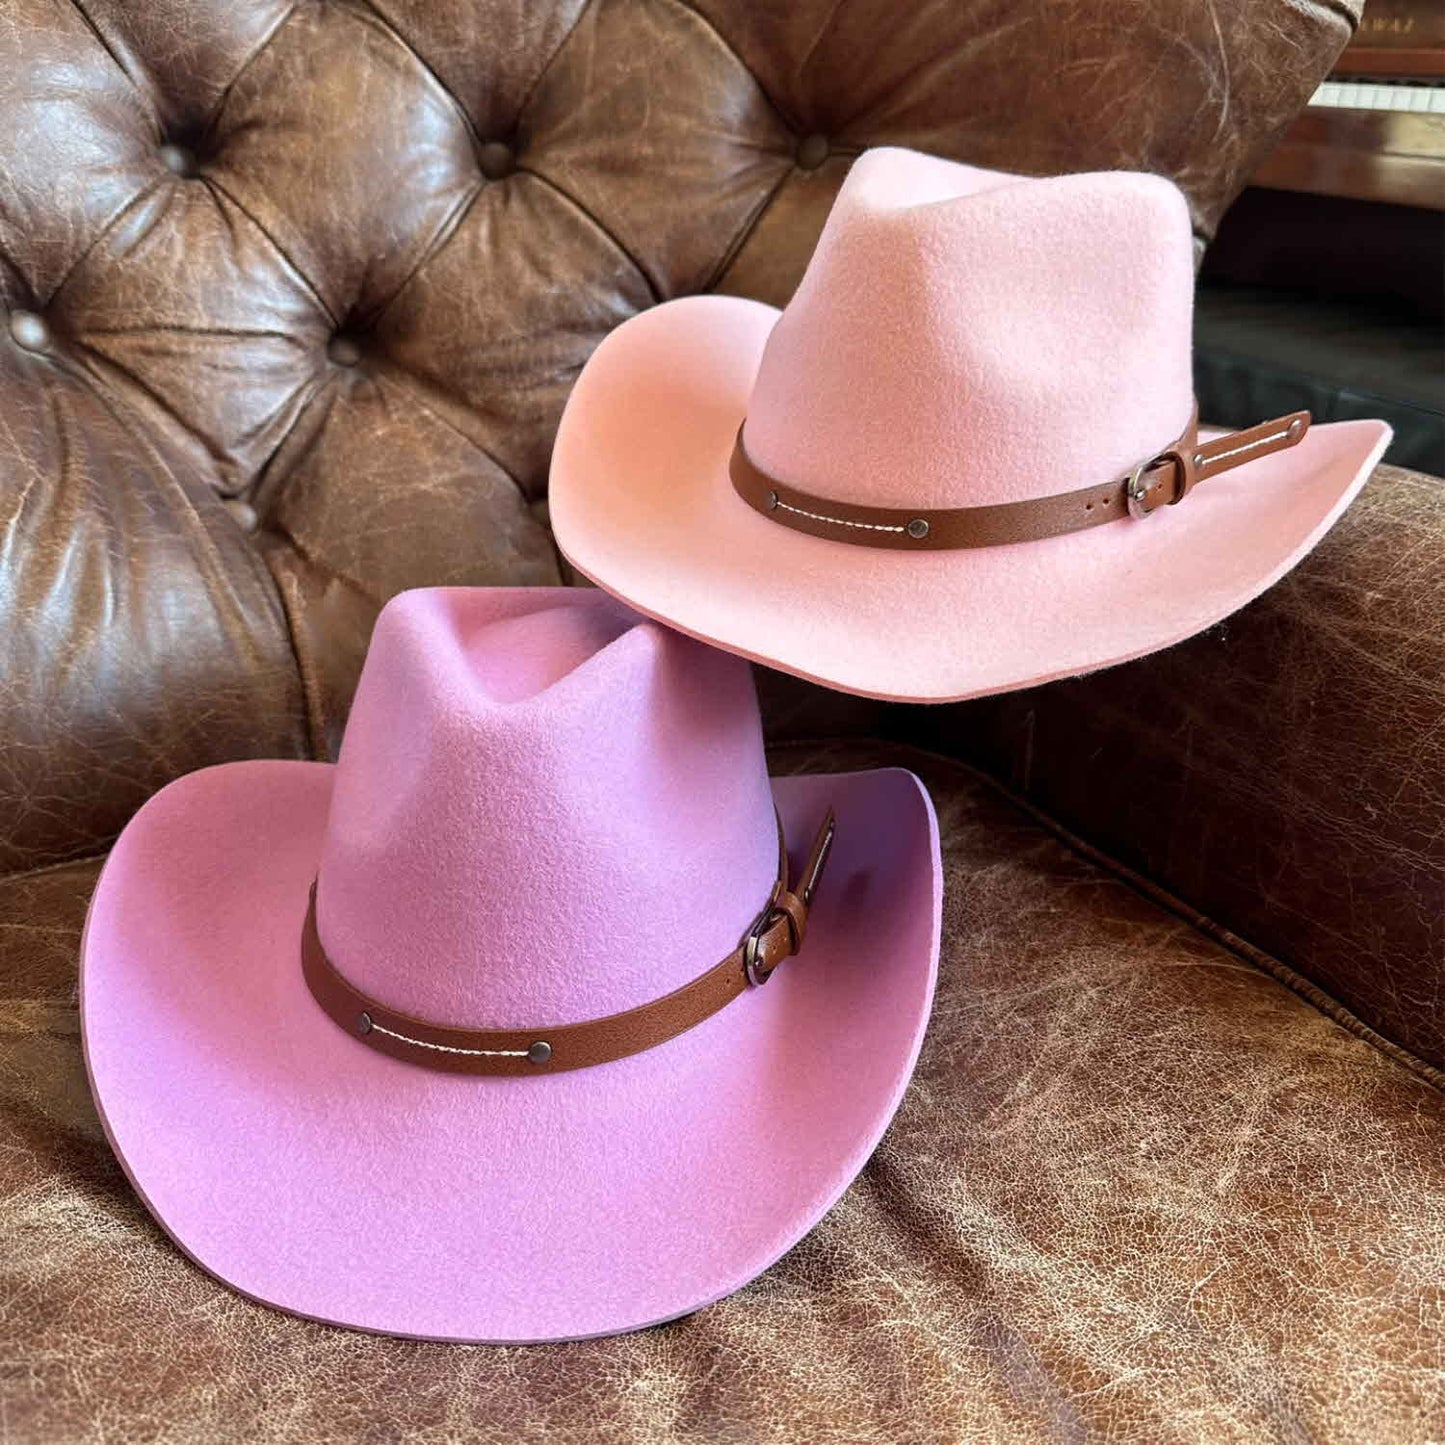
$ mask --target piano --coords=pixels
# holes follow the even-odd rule
[[[1445,4],[1440,0],[1369,0],[1356,35],[1300,117],[1251,181],[1256,186],[1445,211]]]

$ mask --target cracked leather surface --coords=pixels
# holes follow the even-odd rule
[[[1423,1081],[1048,832],[962,766],[881,744],[781,748],[782,771],[904,763],[921,771],[938,802],[946,858],[946,918],[938,1004],[914,1083],[879,1152],[837,1208],[796,1250],[739,1295],[674,1324],[615,1339],[517,1350],[395,1342],[289,1318],[229,1294],[172,1249],[129,1191],[102,1138],[85,1088],[74,1009],[76,941],[95,864],[76,864],[0,883],[0,941],[0,1397],[7,1440],[347,1440],[897,1442],[1114,1439],[1124,1441],[1427,1441],[1445,1424],[1445,1101]]]
[[[914,733],[981,763],[1039,806],[1306,978],[1368,1025],[1436,1069],[1445,1068],[1445,666],[1445,481],[1383,466],[1348,513],[1304,563],[1258,601],[1210,632],[1148,660],[1079,680],[913,717]]]
[[[1441,958],[1428,909],[1440,862],[1440,488],[1428,479],[1387,472],[1305,567],[1217,635],[1084,683],[947,716],[941,745],[977,756],[1083,835],[1211,916],[1168,910],[1058,838],[959,766],[858,744],[780,754],[789,768],[912,761],[935,787],[948,851],[948,910],[938,1015],[907,1105],[863,1179],[808,1241],[740,1296],[681,1323],[620,1340],[511,1352],[391,1342],[292,1320],[237,1299],[186,1264],[148,1220],[106,1149],[85,1087],[75,1015],[75,948],[101,853],[138,805],[173,776],[226,758],[334,755],[376,609],[405,586],[557,581],[544,492],[550,440],[571,380],[606,331],[657,299],[710,288],[781,302],[791,292],[847,166],[863,146],[894,142],[1022,172],[1133,165],[1173,175],[1188,196],[1199,241],[1350,36],[1359,3],[943,4],[523,0],[8,0],[0,9],[0,1440],[984,1441],[1018,1439],[1426,1441],[1445,1437],[1441,1101],[1425,1081],[1269,975],[1295,968],[1403,1046],[1438,1059]],[[764,677],[764,698],[780,731],[920,730],[917,718]]]

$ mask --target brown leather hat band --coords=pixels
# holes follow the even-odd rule
[[[475,1030],[438,1025],[386,1007],[349,983],[325,953],[316,925],[316,885],[313,881],[301,939],[301,969],[312,996],[333,1022],[379,1053],[441,1072],[494,1076],[522,1076],[578,1069],[623,1058],[659,1045],[704,1021],[751,987],[763,985],[775,969],[802,946],[808,912],[830,851],[836,821],[830,810],[819,830],[795,892],[789,888],[786,846],[780,820],[778,877],[768,900],[737,948],[710,970],[666,996],[624,1012],[586,1022],[518,1030]]]
[[[1311,415],[1303,410],[1201,444],[1198,440],[1196,411],[1184,433],[1168,447],[1124,475],[1099,486],[1007,503],[965,508],[911,510],[853,505],[805,492],[761,471],[747,455],[740,426],[730,461],[730,476],[736,492],[748,505],[779,524],[810,535],[870,547],[909,550],[955,550],[1039,540],[1083,530],[1127,517],[1141,518],[1160,507],[1181,502],[1198,482],[1300,442],[1308,430]]]

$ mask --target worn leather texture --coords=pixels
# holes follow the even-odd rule
[[[1218,627],[1145,663],[952,709],[928,710],[894,724],[911,735],[983,764],[1039,806],[1305,978],[1324,1007],[1341,1007],[1439,1072],[1445,1065],[1445,765],[1445,481],[1385,466],[1314,554],[1263,598]]]
[[[710,287],[781,301],[795,284],[841,176],[861,147],[897,142],[1019,172],[1142,166],[1180,181],[1200,241],[1349,36],[1359,3],[1117,5],[1098,1],[911,5],[813,0],[785,6],[667,0],[437,0],[84,0],[6,0],[0,8],[0,302],[12,336],[0,325],[0,680],[0,870],[41,866],[95,850],[168,778],[225,757],[332,755],[378,605],[411,584],[554,583],[560,568],[545,525],[545,481],[552,434],[572,379],[606,331],[656,300]]]
[[[1422,1442],[1440,1435],[1445,1258],[1445,1101],[1427,1084],[1119,875],[1084,856],[964,767],[894,747],[836,744],[781,748],[775,765],[792,772],[898,763],[920,770],[938,803],[945,862],[945,925],[938,1002],[913,1085],[879,1152],[839,1205],[801,1245],[741,1294],[671,1325],[616,1339],[519,1349],[424,1345],[350,1333],[281,1315],[223,1291],[169,1245],[129,1189],[102,1137],[87,1093],[76,1036],[74,950],[95,863],[80,862],[0,883],[2,916],[26,922],[0,930],[0,1377],[7,1441],[520,1440],[950,1445],[1011,1440]]]
[[[1094,843],[1072,842],[960,766],[869,744],[786,750],[788,769],[911,762],[935,789],[945,834],[948,900],[939,1005],[917,1079],[879,1155],[827,1222],[756,1285],[690,1320],[622,1339],[523,1351],[403,1344],[296,1321],[235,1298],[187,1263],[150,1222],[104,1144],[85,1084],[74,1009],[78,933],[103,851],[144,798],[182,772],[227,758],[333,756],[377,608],[411,584],[551,583],[563,575],[546,526],[545,479],[553,429],[573,377],[606,331],[657,299],[708,289],[786,301],[848,164],[863,146],[895,142],[1022,173],[1133,165],[1170,174],[1187,193],[1198,243],[1352,33],[1358,0],[888,4],[446,0],[2,0],[0,21],[0,1440],[375,1439],[928,1442],[1010,1439],[1425,1441],[1445,1437],[1441,1103],[1420,1056],[1439,1058],[1440,635],[1438,483],[1388,470],[1297,576],[1210,637],[1094,680],[935,717],[929,737],[983,761]],[[760,677],[776,732],[922,731],[916,716]]]

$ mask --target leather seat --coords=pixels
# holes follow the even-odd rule
[[[357,1335],[276,1314],[224,1291],[171,1247],[125,1184],[90,1105],[77,1034],[75,958],[84,906],[108,845],[142,800],[183,771],[235,757],[332,757],[376,609],[404,586],[565,581],[545,520],[549,441],[572,378],[607,329],[660,298],[707,289],[785,300],[853,155],[892,142],[1022,171],[1141,166],[1181,182],[1203,246],[1224,206],[1346,42],[1359,6],[1171,2],[1121,20],[1104,1],[919,7],[616,0],[509,6],[482,0],[10,1],[0,20],[0,1056],[0,1432],[23,1440],[389,1438],[909,1441],[1021,1438],[1422,1440],[1439,1433],[1445,1034],[1445,751],[1441,485],[1386,467],[1326,544],[1287,582],[1208,637],[1098,677],[955,709],[888,708],[761,677],[780,768],[905,763],[923,772],[941,806],[949,885],[940,1002],[909,1101],[861,1181],[806,1243],[739,1295],[684,1321],[631,1337],[520,1351],[423,1345]]]

